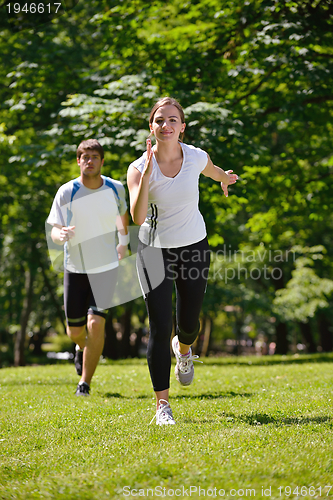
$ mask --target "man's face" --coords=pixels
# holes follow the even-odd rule
[[[92,178],[100,176],[101,170],[102,165],[103,167],[104,159],[102,160],[98,151],[92,150],[84,149],[82,154],[81,154],[80,158],[77,158],[77,162],[80,167],[81,175],[87,177]]]

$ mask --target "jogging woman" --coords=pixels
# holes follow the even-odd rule
[[[205,223],[198,207],[199,195],[198,182],[200,173],[221,183],[222,190],[228,197],[228,185],[235,183],[237,176],[214,165],[206,152],[198,148],[181,143],[186,126],[183,109],[174,98],[165,97],[159,100],[152,108],[149,121],[150,133],[156,138],[156,145],[152,147],[150,138],[147,142],[147,151],[129,166],[127,179],[130,196],[131,214],[134,222],[140,226],[138,253],[138,269],[140,281],[144,292],[150,326],[150,334],[147,353],[148,364],[157,404],[156,421],[158,425],[175,423],[169,403],[169,392],[171,361],[170,342],[173,324],[172,300],[173,284],[176,283],[176,335],[172,341],[172,348],[176,358],[175,376],[182,386],[191,384],[194,376],[193,362],[198,356],[192,356],[191,346],[197,337],[199,330],[199,318],[207,282],[210,259]],[[157,285],[153,283],[156,276],[161,274],[160,261],[163,268],[162,278]]]

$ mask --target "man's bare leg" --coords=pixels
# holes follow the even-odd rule
[[[88,314],[87,323],[87,337],[85,342],[85,346],[83,354],[83,365],[82,376],[80,382],[86,382],[90,387],[91,380],[95,371],[104,347],[105,329],[105,320],[102,316]]]
[[[81,326],[77,327],[69,326],[67,324],[67,334],[71,339],[72,341],[78,345],[79,345],[80,349],[84,349],[84,348],[86,344],[86,338],[87,334],[86,329],[86,325]]]

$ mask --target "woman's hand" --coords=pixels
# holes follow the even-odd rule
[[[127,183],[129,191],[130,199],[131,213],[133,221],[138,225],[142,225],[144,222],[147,214],[148,208],[149,185],[149,181],[153,168],[153,164],[152,157],[153,155],[151,141],[148,137],[147,142],[147,151],[145,163],[142,173],[133,166],[129,168],[127,176]]]
[[[152,158],[153,154],[151,140],[149,137],[146,142],[147,146],[147,154],[144,168],[142,174],[143,178],[147,176],[149,178],[152,172],[153,165]]]
[[[235,183],[238,179],[238,175],[234,174],[232,174],[233,170],[229,170],[225,172],[228,176],[228,182],[221,182],[221,187],[223,191],[225,196],[228,197],[228,186]]]

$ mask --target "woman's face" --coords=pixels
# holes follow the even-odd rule
[[[176,106],[170,105],[165,105],[157,109],[154,116],[153,121],[150,125],[150,130],[155,136],[157,141],[167,142],[174,141],[178,141],[180,133],[184,132],[185,128],[185,123],[182,123],[179,111]]]

